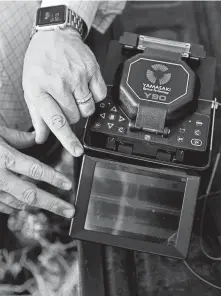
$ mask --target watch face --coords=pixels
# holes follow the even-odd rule
[[[37,26],[56,25],[65,23],[66,17],[66,7],[63,5],[59,6],[50,7],[40,8],[37,13],[37,17],[36,24]]]

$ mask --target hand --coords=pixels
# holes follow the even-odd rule
[[[44,209],[65,217],[69,218],[73,217],[74,209],[70,204],[40,189],[35,185],[29,182],[23,180],[19,176],[19,174],[26,176],[33,179],[46,182],[52,185],[65,190],[70,190],[72,186],[71,182],[62,174],[33,158],[23,154],[16,149],[28,148],[35,143],[35,133],[30,133],[22,132],[0,126],[0,212],[11,214],[15,209],[24,210],[30,206],[37,207]]]
[[[83,152],[83,148],[76,136],[73,133],[69,125],[78,122],[81,116],[86,117],[92,115],[95,110],[95,103],[104,99],[106,95],[106,87],[100,72],[99,66],[92,52],[83,42],[78,32],[70,28],[63,30],[38,32],[34,35],[30,43],[25,57],[23,71],[23,86],[25,99],[31,116],[36,133],[36,142],[41,143],[46,140],[50,129],[55,135],[66,149],[74,156],[80,156]]]

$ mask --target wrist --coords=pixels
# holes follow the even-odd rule
[[[61,30],[57,30],[59,32],[64,33],[64,35],[72,37],[81,39],[83,41],[82,37],[78,31],[72,28],[68,27],[64,28],[66,29]],[[56,32],[56,30],[54,31]]]
[[[38,41],[39,42],[50,42],[53,40],[59,40],[64,43],[66,39],[67,40],[77,40],[83,42],[82,38],[79,32],[71,28],[68,28],[67,26],[67,28],[60,30],[59,29],[50,31],[38,31],[34,34],[33,38],[39,38]]]

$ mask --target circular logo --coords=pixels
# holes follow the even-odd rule
[[[171,79],[171,73],[164,73],[168,71],[168,69],[165,65],[161,64],[155,64],[150,67],[154,70],[147,69],[146,76],[149,81],[153,84],[156,84],[154,83],[158,82],[158,84],[163,85],[167,84]]]

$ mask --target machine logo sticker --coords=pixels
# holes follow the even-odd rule
[[[188,71],[188,66],[186,70],[185,64],[181,63],[175,63],[159,60],[144,58],[139,57],[132,62],[128,63],[129,67],[127,74],[125,77],[126,81],[121,80],[126,83],[126,84],[139,100],[148,101],[163,104],[171,104],[175,101],[183,97],[187,94],[188,90],[189,80],[190,75]],[[178,83],[175,81],[183,81],[183,83]],[[193,78],[191,82],[195,81]]]
[[[164,85],[168,83],[171,79],[171,73],[164,73],[168,71],[168,69],[165,65],[159,64],[155,64],[150,67],[154,70],[147,69],[146,76],[149,81],[153,84],[155,84],[158,80],[159,85]]]

